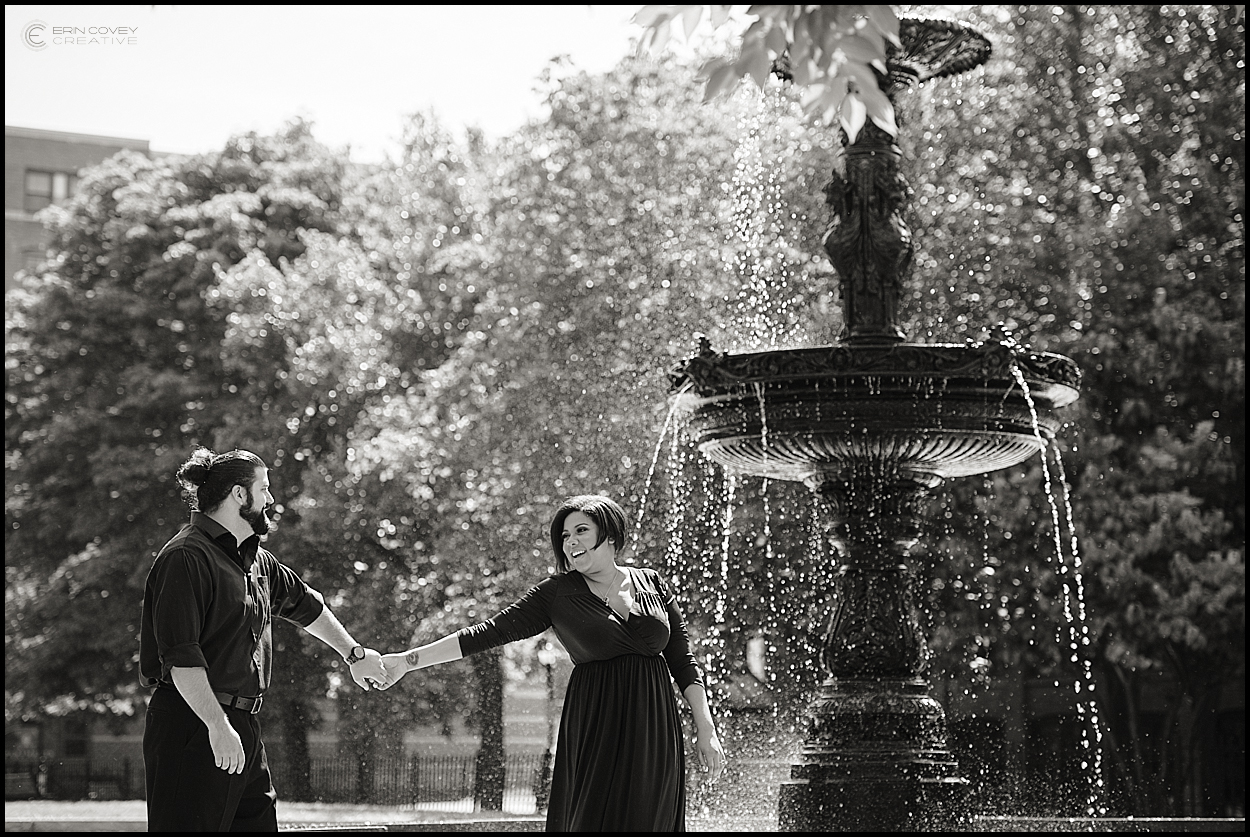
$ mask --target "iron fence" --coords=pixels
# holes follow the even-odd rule
[[[464,806],[473,810],[477,759],[471,754],[376,758],[371,771],[358,769],[356,764],[342,757],[313,757],[310,761],[310,784],[313,802],[358,803],[412,807],[435,804]],[[5,756],[6,799],[112,800],[145,798],[143,763],[139,759],[42,758],[33,753],[9,752]],[[515,813],[535,812],[536,800],[545,800],[550,760],[538,753],[510,753],[505,758],[504,810]],[[294,783],[286,760],[272,760],[270,768],[280,799]]]

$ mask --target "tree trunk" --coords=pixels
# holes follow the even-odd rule
[[[356,804],[369,804],[375,802],[374,798],[373,789],[376,766],[374,740],[373,736],[369,735],[358,738],[353,741],[354,746],[352,756],[356,767],[355,800]]]
[[[308,654],[302,631],[284,620],[277,620],[272,632],[277,661],[261,717],[262,727],[271,726],[281,738],[281,756],[273,757],[275,762],[280,758],[286,769],[285,780],[281,790],[282,797],[294,801],[317,801],[311,780],[311,756],[308,735],[320,721],[319,711],[309,696],[324,679],[324,673],[315,659]]]
[[[379,719],[371,717],[366,694],[356,690],[354,685],[338,694],[340,746],[343,756],[353,768],[355,774],[352,801],[357,804],[368,804],[374,802],[373,794]]]
[[[1109,750],[1114,782],[1111,788],[1114,808],[1123,808],[1125,813],[1136,816],[1145,816],[1151,813],[1151,789],[1155,785],[1141,734],[1138,687],[1134,675],[1112,662],[1106,661],[1096,668],[1101,675],[1098,684],[1100,711],[1106,725],[1104,746]]]
[[[1214,714],[1213,709],[1217,692],[1215,688],[1198,688],[1196,694],[1186,696],[1182,702],[1180,745],[1184,748],[1180,762],[1184,765],[1183,813],[1189,817],[1213,816],[1216,812],[1208,809],[1211,796],[1208,789],[1203,753],[1205,738],[1213,729]]]
[[[505,771],[505,760],[503,736],[503,676],[500,651],[493,650],[474,655],[472,659],[478,687],[478,715],[481,743],[476,758],[475,785],[475,808],[486,811],[502,811]]]
[[[312,802],[314,798],[311,781],[311,759],[308,741],[308,733],[311,727],[309,708],[305,699],[298,697],[289,697],[283,701],[283,733],[288,771],[287,778],[287,786],[283,788],[283,796],[292,801]]]

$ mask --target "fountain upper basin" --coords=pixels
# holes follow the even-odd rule
[[[1077,400],[1080,374],[1076,363],[1061,355],[1031,352],[1002,343],[969,345],[880,343],[854,344],[736,354],[713,352],[709,345],[671,370],[671,382],[689,416],[689,430],[703,454],[735,472],[811,484],[839,478],[867,465],[887,467],[929,482],[983,473],[1014,465],[1036,454],[1061,425],[1051,411]]]

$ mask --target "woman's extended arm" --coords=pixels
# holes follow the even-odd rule
[[[426,645],[406,651],[384,655],[381,659],[387,674],[387,678],[382,688],[388,688],[397,682],[410,671],[452,661],[461,660],[463,656],[458,633],[453,633]]]
[[[489,620],[458,631],[426,645],[406,651],[385,655],[382,659],[388,677],[381,688],[389,688],[409,671],[461,659],[467,655],[536,635],[551,626],[550,610],[555,590],[556,578],[548,578],[531,589],[522,597]]]
[[[700,683],[692,683],[682,693],[691,708],[695,723],[697,738],[697,748],[702,765],[709,774],[709,781],[714,781],[722,774],[726,761],[726,756],[718,737],[708,701],[705,688]]]

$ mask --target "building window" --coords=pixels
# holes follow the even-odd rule
[[[22,252],[22,257],[23,269],[29,272],[33,272],[47,259],[47,251],[44,249],[25,248]]]
[[[60,204],[72,195],[76,187],[77,177],[73,174],[62,172],[27,170],[25,186],[25,210],[30,213],[34,213],[52,204]]]

